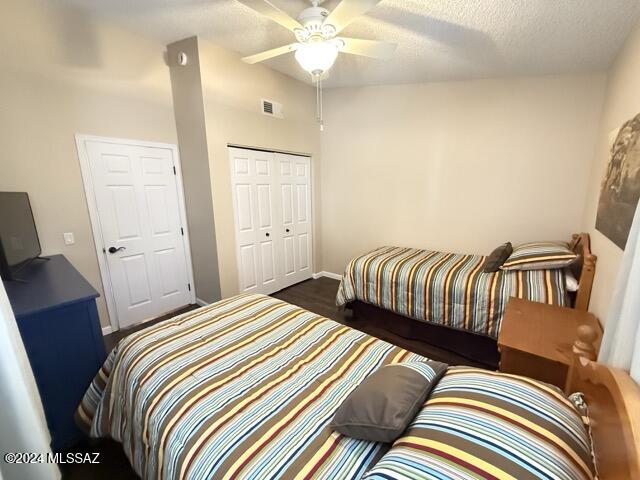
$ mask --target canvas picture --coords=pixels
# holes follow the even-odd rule
[[[602,183],[596,222],[596,228],[618,246],[624,250],[640,194],[640,113],[632,119],[623,124],[615,136],[610,152],[610,157]]]

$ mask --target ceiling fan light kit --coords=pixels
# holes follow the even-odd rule
[[[327,41],[316,41],[307,43],[300,44],[295,52],[295,58],[302,68],[313,76],[321,76],[332,67],[338,55],[339,47],[337,42]]]
[[[332,12],[319,6],[324,0],[310,0],[311,6],[302,11],[296,20],[267,0],[238,0],[239,2],[278,23],[294,33],[297,42],[243,58],[245,62],[252,64],[294,51],[296,60],[305,71],[310,73],[317,88],[317,102],[318,120],[322,131],[322,79],[332,67],[340,52],[380,59],[389,58],[395,50],[395,44],[378,41],[335,37],[339,32],[359,16],[365,13],[382,0],[342,0]]]

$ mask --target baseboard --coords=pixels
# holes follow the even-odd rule
[[[313,279],[317,279],[321,277],[325,277],[337,280],[341,280],[342,276],[338,274],[330,272],[324,271],[320,271],[322,272],[314,273],[312,276]]]
[[[111,325],[104,327],[102,327],[102,332],[103,336],[109,335],[109,334],[113,333],[113,329]]]
[[[196,299],[196,304],[200,306],[204,306],[209,305],[209,302],[207,302],[201,299],[197,298]]]

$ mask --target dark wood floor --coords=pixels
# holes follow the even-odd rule
[[[370,328],[352,321],[351,311],[338,309],[334,303],[339,282],[322,276],[321,278],[300,283],[272,295],[274,297],[296,305],[323,316],[358,329],[377,337],[437,360],[452,364],[469,363],[448,352],[432,347],[427,346],[423,343],[409,340]],[[72,451],[79,452],[100,452],[100,465],[61,465],[64,480],[82,480],[91,478],[97,480],[118,479],[125,480],[138,478],[131,468],[127,459],[123,452],[119,443],[110,440],[92,439]],[[187,311],[197,308],[196,304],[129,329],[118,331],[104,337],[108,352],[123,338],[132,333],[149,327],[161,321]]]
[[[339,281],[325,277],[305,281],[288,288],[275,293],[272,296],[310,311],[339,322],[344,323],[350,319],[350,311],[342,311],[338,309],[335,302]]]

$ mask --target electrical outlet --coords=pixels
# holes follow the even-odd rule
[[[74,235],[72,232],[68,232],[63,234],[65,245],[73,245],[75,242]]]

